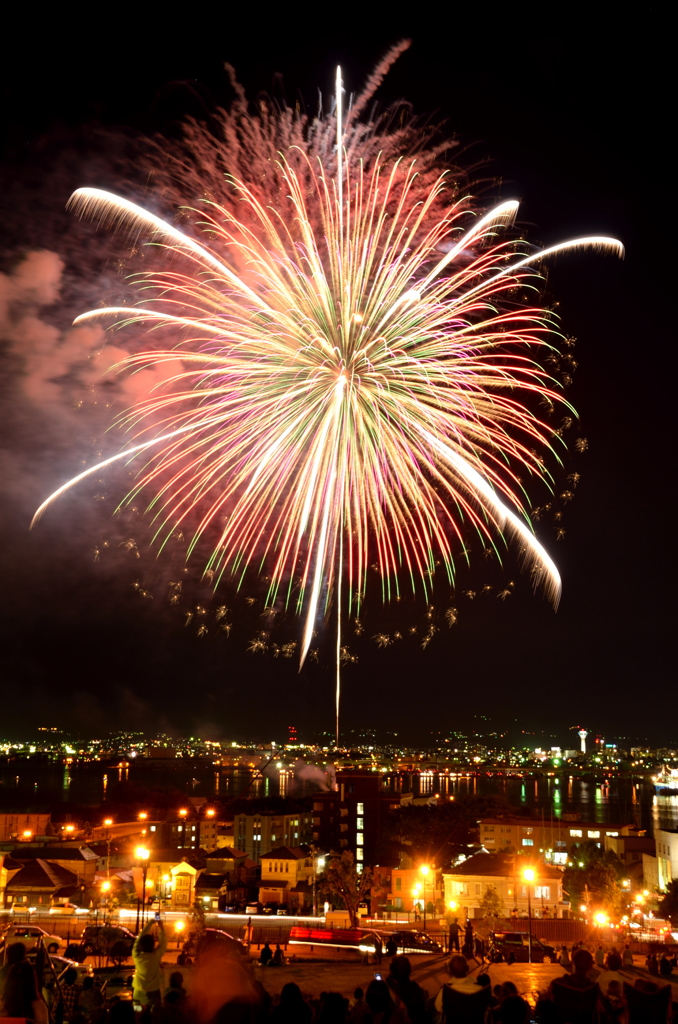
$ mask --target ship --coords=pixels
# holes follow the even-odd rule
[[[663,765],[659,773],[652,777],[652,781],[654,785],[656,793],[666,795],[678,794],[678,768],[670,768],[666,765]]]

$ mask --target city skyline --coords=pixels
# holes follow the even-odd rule
[[[538,534],[560,567],[565,587],[557,615],[533,591],[509,552],[504,571],[482,561],[461,572],[455,595],[444,589],[433,601],[438,633],[424,651],[418,638],[382,648],[375,637],[422,626],[429,611],[424,602],[367,608],[363,636],[350,638],[356,662],[344,666],[342,732],[366,723],[421,737],[443,715],[445,728],[487,704],[499,722],[527,716],[549,728],[566,716],[605,723],[605,732],[626,734],[631,719],[640,733],[669,741],[657,710],[671,701],[671,575],[657,548],[644,551],[632,481],[658,477],[668,458],[668,407],[638,385],[636,355],[638,337],[652,336],[653,356],[668,359],[667,327],[646,296],[662,291],[662,249],[639,189],[630,188],[623,129],[629,102],[642,86],[634,76],[612,85],[605,64],[589,66],[589,78],[541,93],[523,79],[502,92],[503,67],[473,68],[470,56],[460,58],[451,77],[444,48],[431,31],[414,25],[411,49],[394,65],[378,95],[384,106],[403,96],[422,119],[446,120],[445,132],[460,137],[464,165],[489,158],[471,177],[489,179],[483,189],[521,198],[529,240],[538,244],[593,231],[619,236],[628,249],[625,263],[591,254],[572,254],[548,267],[548,297],[558,303],[564,332],[577,338],[578,368],[571,395],[589,448],[575,459],[581,480],[563,515],[564,538],[557,542],[554,523],[537,523]],[[225,733],[271,732],[283,714],[308,731],[333,727],[333,686],[330,659],[306,666],[300,676],[295,661],[247,651],[261,611],[240,601],[230,636],[201,636],[167,597],[174,570],[144,551],[143,528],[122,526],[78,495],[61,504],[54,519],[29,536],[26,521],[54,482],[68,478],[103,423],[96,410],[86,408],[80,420],[53,409],[69,397],[67,389],[41,408],[26,390],[22,352],[14,344],[3,356],[8,373],[3,460],[8,502],[2,615],[9,641],[2,661],[7,721],[24,730],[39,706],[44,719],[90,732],[150,720],[174,729],[188,718],[197,733],[220,729]],[[195,52],[149,53],[140,69],[123,56],[80,54],[87,71],[84,87],[76,69],[37,59],[9,113],[3,164],[6,202],[21,197],[11,214],[3,270],[9,274],[20,252],[48,249],[58,254],[67,193],[95,168],[103,185],[130,173],[118,141],[107,165],[105,140],[85,143],[83,124],[102,125],[113,139],[140,132],[176,132],[178,120],[229,100],[222,62],[229,60],[252,98],[263,88],[275,89],[274,74],[280,69],[288,98],[300,95],[312,109],[317,86],[330,93],[335,63],[342,62],[348,89],[357,90],[396,37],[368,35],[358,43],[347,33],[318,44],[311,60],[302,44],[226,42]],[[71,292],[91,304],[85,270],[71,263],[79,224],[71,224],[64,249]],[[574,41],[574,30],[552,43],[553,81],[560,82]],[[516,33],[517,59],[543,65],[539,43]],[[34,182],[43,152],[58,172],[49,185]],[[45,312],[45,322],[68,329],[57,303]],[[601,35],[575,43],[582,62]],[[454,626],[444,620],[450,605],[459,613]],[[18,169],[26,173],[25,191],[17,190]],[[209,595],[196,585],[194,606]],[[654,699],[638,698],[650,683]],[[109,548],[93,553],[108,536]],[[496,598],[513,582],[506,600]],[[618,41],[630,49],[630,33]]]

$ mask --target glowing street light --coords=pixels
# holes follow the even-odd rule
[[[140,909],[141,911],[141,924],[143,928],[145,906],[145,902],[148,862],[150,855],[150,851],[142,846],[136,847],[135,855],[137,859],[141,861],[143,874],[142,879],[142,895],[141,900],[137,899],[137,935],[139,932]]]
[[[531,883],[533,883],[535,878],[535,871],[531,868],[525,868],[522,875],[527,883],[528,907],[528,949],[529,963],[532,963],[532,939],[531,916]]]
[[[607,915],[602,911],[595,914],[595,919],[599,926],[604,926],[607,921]]]
[[[139,820],[146,820],[148,816],[147,812],[140,812],[138,816]]]
[[[420,872],[424,879],[423,886],[424,897],[423,895],[424,915],[423,929],[426,933],[426,915],[427,911],[426,898],[426,882],[431,872],[431,868],[426,864],[420,866]],[[434,893],[435,891],[435,876],[433,876]]]

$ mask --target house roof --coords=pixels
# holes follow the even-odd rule
[[[499,817],[495,818],[480,818],[480,827],[489,826],[535,827],[560,830],[572,828],[582,828],[608,831],[615,831],[627,827],[620,824],[594,822],[582,820],[561,818],[548,819],[521,817]]]
[[[520,871],[520,867],[516,862],[517,858],[512,854],[479,852],[458,865],[449,872],[444,873],[452,876],[459,875],[471,875],[475,876],[511,878]],[[536,878],[562,878],[562,871],[555,867],[541,863],[534,865]]]
[[[185,861],[195,867],[201,867],[204,863],[204,858],[199,855],[198,851],[185,848],[163,848],[150,850],[149,866],[159,863],[168,863],[174,865]]]
[[[64,887],[77,886],[78,880],[75,874],[57,864],[48,862],[42,859],[38,858],[27,862],[8,883],[7,890],[12,891],[20,889],[44,889],[50,891],[59,890]]]
[[[14,849],[12,855],[16,860],[25,861],[36,859],[63,861],[90,861],[97,858],[97,854],[88,847],[77,848],[62,846],[47,847],[43,846],[30,846],[22,845]]]
[[[298,860],[308,858],[310,851],[306,848],[302,847],[292,848],[283,845],[261,855],[260,860],[268,859],[283,860]]]
[[[233,859],[237,860],[247,857],[246,851],[240,850],[230,846],[223,846],[209,853],[207,859],[212,860],[224,860]]]
[[[209,873],[203,872],[197,879],[195,883],[195,889],[198,890],[202,889],[217,890],[228,881],[228,875],[221,873]]]
[[[282,891],[287,889],[289,885],[289,881],[269,880],[260,882],[259,891],[266,890],[280,890]]]

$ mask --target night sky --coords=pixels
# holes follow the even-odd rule
[[[119,239],[101,237],[63,211],[72,188],[88,184],[116,189],[124,178],[143,186],[131,155],[141,134],[176,136],[186,115],[203,120],[231,98],[223,63],[231,62],[251,98],[267,90],[316,109],[318,88],[328,95],[339,62],[349,90],[358,90],[388,47],[406,35],[413,44],[394,66],[377,95],[383,107],[402,97],[459,141],[460,163],[473,166],[491,196],[522,199],[520,218],[531,242],[546,245],[582,234],[612,234],[626,245],[625,261],[591,252],[570,254],[549,265],[547,298],[556,302],[579,366],[567,396],[582,417],[569,439],[587,438],[588,451],[568,457],[565,471],[582,474],[574,500],[563,509],[563,540],[547,516],[536,528],[564,577],[562,603],[556,615],[521,573],[510,549],[503,570],[475,555],[453,596],[442,586],[433,600],[439,631],[425,651],[420,645],[426,605],[408,600],[384,610],[373,584],[361,636],[347,639],[358,661],[344,669],[342,728],[395,730],[404,742],[424,739],[433,730],[547,728],[568,745],[576,723],[613,737],[678,742],[674,718],[675,549],[671,516],[675,358],[669,279],[673,189],[665,44],[670,31],[650,4],[632,24],[614,23],[584,7],[543,7],[507,14],[429,9],[416,20],[363,25],[345,11],[338,28],[321,29],[330,8],[308,8],[270,22],[264,10],[207,19],[185,8],[180,23],[158,25],[121,12],[118,21],[24,24],[2,67],[0,358],[2,377],[2,708],[2,736],[27,736],[39,725],[57,725],[88,736],[121,727],[232,737],[284,738],[288,723],[296,724],[302,737],[333,729],[334,684],[329,642],[299,675],[295,661],[246,652],[263,607],[258,590],[211,599],[194,562],[185,578],[183,605],[168,603],[169,587],[182,569],[176,553],[159,560],[149,553],[142,517],[110,517],[125,480],[107,477],[102,497],[92,485],[73,492],[30,534],[27,523],[39,502],[113,441],[103,433],[121,393],[84,354],[68,348],[71,316],[98,303],[111,282]],[[379,651],[371,636],[415,625],[417,636]],[[216,630],[214,608],[222,602],[230,607],[231,635]],[[199,637],[195,606],[206,607],[207,636]],[[458,624],[449,629],[442,618],[450,605],[458,609]],[[280,642],[298,635],[299,621],[287,621]],[[510,600],[496,600],[508,580],[516,583]]]

